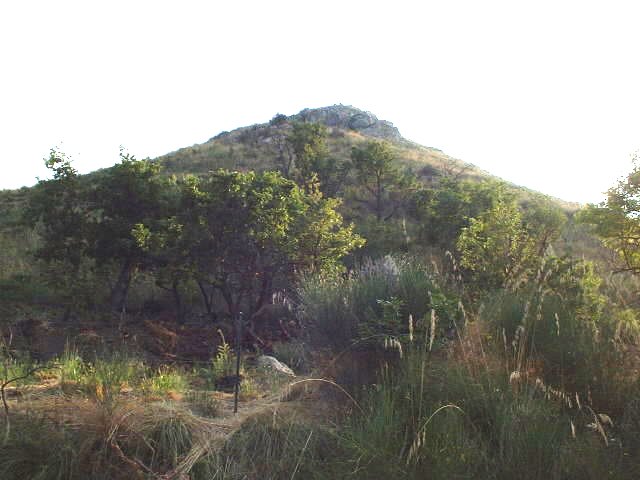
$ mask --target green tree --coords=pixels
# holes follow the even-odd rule
[[[537,254],[536,247],[536,239],[523,223],[521,212],[514,200],[500,199],[488,210],[482,213],[479,217],[470,219],[470,224],[462,230],[457,243],[457,247],[460,253],[461,266],[467,270],[476,284],[483,289],[491,289],[500,288],[520,279],[523,274],[531,271],[540,258]]]
[[[305,195],[305,206],[304,213],[295,224],[293,234],[297,240],[297,246],[293,254],[293,262],[297,270],[309,270],[318,272],[335,271],[342,268],[341,259],[356,249],[362,247],[365,243],[364,239],[355,233],[353,225],[344,226],[343,216],[337,211],[343,201],[335,198],[324,198],[319,189],[315,188]]]
[[[52,173],[53,178],[48,180],[40,180],[34,191],[30,196],[28,206],[25,213],[25,220],[32,224],[39,223],[39,233],[42,239],[42,245],[36,253],[38,257],[48,261],[63,261],[75,269],[80,265],[87,246],[83,239],[86,226],[85,216],[86,202],[83,197],[83,192],[77,171],[72,165],[70,159],[62,152],[52,149],[48,158],[45,159],[45,165]]]
[[[640,273],[640,159],[636,156],[633,161],[633,169],[626,178],[619,181],[617,185],[608,190],[606,200],[598,205],[590,204],[579,213],[578,220],[583,223],[592,225],[596,235],[600,237],[606,246],[616,252],[618,260],[617,270],[630,272],[636,274]]]
[[[306,187],[314,183],[316,179],[320,182],[320,187],[324,195],[332,197],[338,194],[344,182],[349,170],[349,164],[338,162],[336,158],[330,155],[326,140],[328,135],[326,126],[318,123],[294,122],[291,133],[287,136],[287,145],[293,155],[289,154],[285,161],[287,165],[284,169],[285,176],[290,177],[291,160],[295,156],[295,166],[297,170],[297,180],[299,185]]]
[[[156,286],[170,293],[174,301],[176,320],[180,323],[184,323],[185,307],[181,292],[184,286],[188,284],[193,276],[193,266],[190,260],[189,247],[182,239],[182,226],[177,221],[177,215],[181,206],[180,197],[180,191],[172,178],[168,186],[167,206],[166,217],[153,219],[146,225],[142,223],[136,224],[132,230],[132,234],[138,245],[145,252],[145,268],[153,275]],[[212,314],[210,306],[208,306],[207,313]]]
[[[252,172],[244,173],[219,170],[202,178],[188,177],[181,184],[182,202],[175,222],[180,225],[180,241],[187,252],[195,280],[199,283],[204,298],[210,298],[213,290],[218,291],[226,303],[228,312],[233,317],[242,309],[250,315],[256,312],[271,298],[276,282],[289,278],[297,271],[308,268],[330,268],[336,265],[341,256],[362,244],[362,240],[353,233],[353,226],[343,226],[341,217],[335,212],[336,200],[323,198],[317,190],[309,193],[275,172],[256,173]]]
[[[63,154],[53,151],[45,164],[54,171],[53,180],[41,181],[30,203],[28,218],[32,221],[39,219],[41,226],[43,243],[38,255],[51,265],[57,262],[71,266],[70,273],[76,276],[81,264],[88,262],[94,267],[101,270],[116,270],[116,278],[111,285],[110,302],[114,311],[120,312],[124,310],[131,281],[136,271],[147,266],[147,254],[133,234],[137,224],[149,225],[165,217],[168,205],[165,198],[169,190],[167,180],[159,175],[160,165],[147,160],[138,161],[132,156],[122,153],[120,163],[89,178],[80,179],[67,158]]]
[[[88,252],[91,257],[95,259],[97,266],[114,266],[118,274],[111,287],[110,302],[114,311],[120,312],[124,310],[131,282],[137,271],[148,267],[148,256],[133,234],[134,229],[140,224],[150,225],[165,218],[168,214],[170,189],[168,179],[160,175],[160,164],[147,160],[138,160],[133,156],[121,153],[121,162],[105,172],[96,182],[91,192],[92,220],[89,225],[88,239],[90,246]]]
[[[568,220],[567,214],[557,205],[547,198],[540,196],[535,196],[522,203],[522,221],[529,237],[534,238],[536,245],[536,254],[540,257],[544,256],[547,250],[558,237],[560,232]]]
[[[352,147],[351,158],[357,181],[361,194],[357,195],[356,200],[370,209],[378,222],[386,221],[392,218],[403,204],[404,194],[408,193],[410,183],[409,176],[401,172],[397,164],[396,157],[389,142],[379,141],[368,141],[361,147]]]
[[[39,246],[34,253],[37,258],[43,261],[46,266],[44,278],[57,294],[61,304],[65,306],[67,316],[77,307],[87,300],[85,293],[87,281],[88,264],[86,254],[89,247],[86,237],[88,225],[86,190],[69,158],[62,152],[52,149],[48,158],[44,160],[46,166],[52,173],[52,179],[40,180],[29,196],[24,218],[25,223],[36,226],[36,231],[40,238]]]
[[[468,227],[470,219],[479,217],[481,213],[488,210],[495,204],[503,188],[495,182],[489,181],[478,182],[462,181],[447,177],[431,188],[422,188],[416,191],[411,200],[409,211],[418,224],[417,233],[417,241],[419,245],[435,247],[453,251],[456,247],[456,241],[463,228]]]

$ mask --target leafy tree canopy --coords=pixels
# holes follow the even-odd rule
[[[297,180],[300,186],[308,186],[318,180],[320,188],[325,195],[333,197],[339,192],[349,171],[349,164],[339,162],[330,154],[327,143],[328,128],[320,123],[302,122],[293,122],[291,133],[287,136],[286,141],[295,158],[295,166],[297,170]],[[285,171],[289,170],[288,166]]]
[[[592,225],[596,234],[602,239],[605,245],[616,252],[619,260],[618,270],[631,272],[635,274],[640,273],[640,159],[636,156],[633,162],[633,169],[626,178],[619,181],[617,185],[608,190],[606,200],[598,205],[591,204],[579,213],[578,219],[583,223]]]
[[[362,204],[366,204],[374,214],[378,222],[391,219],[403,205],[406,193],[410,192],[411,176],[401,170],[398,165],[396,156],[390,144],[383,141],[368,141],[362,147],[352,147],[351,159],[358,185],[362,193],[357,196],[357,200]]]
[[[478,217],[469,219],[469,226],[462,229],[457,244],[462,267],[466,269],[479,287],[483,289],[499,288],[509,285],[513,285],[535,273],[551,242],[558,234],[564,217],[543,202],[534,202],[523,212],[512,197],[499,192],[498,198],[491,208],[483,212]]]
[[[343,226],[342,218],[337,212],[338,200],[325,199],[317,189],[307,192],[277,172],[245,173],[220,170],[203,177],[187,177],[180,183],[181,203],[177,214],[167,227],[178,236],[170,236],[166,228],[155,233],[171,240],[163,243],[178,253],[173,260],[188,269],[199,284],[203,295],[211,296],[210,289],[218,290],[225,300],[230,314],[235,314],[242,307],[253,313],[264,304],[273,292],[274,282],[288,277],[299,270],[337,268],[341,257],[363,244],[363,240],[353,233],[353,226]],[[146,242],[154,233],[144,234],[144,229],[139,228],[138,238]]]
[[[29,221],[39,220],[42,244],[37,254],[50,264],[63,263],[72,275],[77,275],[81,264],[89,261],[99,267],[116,267],[118,272],[116,280],[112,283],[111,296],[112,307],[120,312],[124,307],[132,278],[136,270],[146,267],[146,255],[132,234],[133,228],[142,223],[149,224],[165,216],[169,206],[166,197],[170,180],[159,175],[160,165],[147,160],[138,160],[127,154],[121,152],[121,163],[90,178],[80,179],[68,158],[62,153],[52,150],[49,158],[45,160],[45,165],[53,171],[53,179],[40,181],[30,200],[26,215]]]
[[[418,222],[418,242],[423,245],[452,250],[462,229],[469,226],[470,219],[478,217],[481,213],[491,208],[503,193],[504,189],[494,182],[487,181],[483,182],[459,181],[453,179],[443,178],[434,188],[424,188],[419,190],[413,195],[410,205],[410,213]]]

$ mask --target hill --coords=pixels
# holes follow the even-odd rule
[[[230,132],[222,132],[204,143],[183,148],[158,158],[168,171],[174,173],[199,173],[218,168],[231,168],[265,170],[277,168],[279,156],[283,154],[282,140],[291,130],[293,121],[320,123],[326,126],[329,132],[328,142],[331,154],[341,159],[348,159],[352,147],[368,139],[381,139],[391,142],[397,150],[400,161],[414,166],[424,179],[432,178],[448,168],[455,168],[466,171],[470,175],[483,173],[473,165],[451,158],[438,149],[422,146],[404,139],[391,122],[380,120],[373,114],[350,106],[335,105],[314,109],[305,109],[295,115],[287,116],[279,114],[270,122],[238,128]]]
[[[637,308],[638,283],[585,260],[611,253],[592,237],[587,225],[573,222],[570,205],[500,181],[483,170],[403,138],[393,124],[350,106],[333,106],[275,117],[267,123],[240,128],[156,159],[138,160],[124,153],[116,166],[80,176],[63,154],[53,151],[47,162],[55,177],[32,188],[0,192],[0,401],[0,478],[165,479],[419,478],[537,479],[598,478],[636,479],[640,464],[640,356],[640,315]]]
[[[312,109],[305,109],[289,117],[278,113],[268,122],[238,128],[229,132],[222,132],[202,143],[183,148],[152,160],[162,164],[164,173],[180,176],[184,174],[203,174],[220,168],[244,171],[252,170],[261,171],[282,169],[282,164],[292,155],[286,140],[296,122],[317,122],[327,127],[326,144],[330,155],[340,163],[349,162],[353,147],[361,146],[369,140],[382,140],[389,142],[397,162],[411,171],[423,186],[434,186],[444,178],[453,178],[474,181],[490,180],[502,182],[509,187],[524,205],[533,198],[543,198],[557,205],[568,214],[575,212],[580,205],[543,195],[524,187],[505,182],[472,164],[449,156],[439,149],[418,144],[403,137],[397,128],[389,121],[380,119],[374,114],[351,106],[335,105]],[[19,224],[26,200],[33,189],[24,187],[18,190],[0,190],[0,241],[4,247],[0,253],[0,278],[7,278],[17,271],[30,271],[28,250],[33,250],[38,242],[37,235]],[[588,250],[597,254],[588,254],[589,259],[602,256],[597,245],[593,246],[590,237],[583,233],[576,235],[570,232],[575,251],[585,251],[580,245],[586,242],[590,245]],[[342,212],[350,221],[353,217],[349,211],[354,205],[350,197],[346,195]],[[87,182],[106,173],[110,169],[104,169],[83,176]]]
[[[361,110],[353,106],[335,105],[312,109],[305,109],[296,114],[289,116],[278,114],[269,122],[238,128],[229,132],[222,132],[203,143],[180,149],[157,158],[163,165],[167,173],[178,174],[188,173],[199,174],[220,168],[261,171],[279,168],[279,159],[286,154],[285,138],[290,132],[294,121],[320,123],[327,127],[329,134],[327,142],[331,154],[339,161],[349,160],[352,148],[368,140],[379,139],[391,143],[399,162],[413,171],[422,182],[428,185],[438,181],[443,175],[475,180],[487,179],[502,180],[472,164],[450,156],[436,148],[421,145],[403,137],[397,128],[390,121],[378,119],[373,113]],[[505,181],[511,187],[524,199],[543,194]],[[579,208],[579,204],[544,195],[571,213]]]

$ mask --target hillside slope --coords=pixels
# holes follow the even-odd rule
[[[278,114],[270,122],[238,128],[229,132],[223,132],[203,143],[179,149],[158,158],[167,173],[179,174],[188,173],[197,174],[220,168],[246,170],[262,170],[277,169],[280,161],[287,153],[284,139],[291,130],[293,121],[317,122],[326,126],[329,132],[328,145],[331,153],[337,160],[348,160],[352,147],[367,140],[380,139],[390,142],[394,148],[399,162],[408,167],[426,184],[434,182],[442,175],[453,175],[469,179],[498,178],[472,164],[449,156],[439,149],[420,145],[404,138],[391,122],[378,119],[374,114],[351,106],[335,105],[312,109],[305,109],[295,115],[287,116]],[[574,211],[580,208],[578,204],[554,198],[552,199],[567,211]],[[522,194],[525,198],[539,193],[526,188],[506,182]]]
[[[317,122],[327,126],[328,136],[326,141],[330,154],[340,162],[349,160],[352,148],[372,139],[383,139],[391,144],[398,162],[409,168],[422,183],[428,186],[437,183],[442,176],[451,176],[473,180],[489,179],[501,180],[474,165],[449,156],[437,148],[423,146],[404,138],[391,122],[379,119],[373,114],[351,106],[335,105],[313,109],[305,109],[295,115],[287,116],[278,113],[270,122],[238,128],[229,132],[223,132],[202,143],[180,149],[157,158],[166,174],[201,174],[220,168],[235,170],[256,170],[260,171],[278,169],[291,153],[286,138],[293,128],[294,121]],[[0,191],[0,240],[4,246],[0,259],[0,279],[17,270],[25,271],[26,249],[32,248],[37,239],[30,230],[20,225],[20,220],[30,188]],[[522,201],[541,194],[523,187],[506,183],[510,185]],[[580,205],[555,198],[550,199],[569,213],[577,210]],[[88,179],[105,171],[101,170],[84,176]]]
[[[345,159],[349,157],[352,146],[371,138],[381,139],[391,142],[397,148],[399,159],[416,167],[423,167],[425,177],[435,174],[444,168],[451,167],[464,168],[470,171],[476,167],[448,157],[439,150],[418,145],[404,139],[396,128],[389,122],[379,119],[373,114],[348,106],[337,105],[315,109],[306,109],[293,116],[276,116],[271,122],[242,127],[229,132],[223,132],[203,143],[178,150],[158,158],[171,173],[199,173],[218,168],[232,168],[264,170],[277,167],[279,157],[285,154],[284,137],[290,132],[292,121],[318,122],[327,126],[329,133],[328,143],[331,153],[339,159]]]

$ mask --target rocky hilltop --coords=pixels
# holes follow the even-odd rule
[[[384,120],[379,120],[375,115],[370,112],[364,111],[351,106],[339,105],[330,106],[314,109],[305,109],[297,114],[290,117],[291,120],[297,120],[321,123],[331,127],[335,127],[347,130],[354,130],[364,135],[381,138],[389,140],[402,140],[403,138],[398,130],[391,122]]]
[[[221,168],[236,170],[279,170],[292,158],[286,140],[296,121],[319,123],[327,126],[327,146],[331,157],[343,162],[350,159],[352,148],[368,139],[380,139],[390,142],[401,166],[410,168],[427,183],[433,182],[442,174],[462,174],[466,177],[485,177],[489,175],[474,166],[448,156],[438,149],[422,146],[405,139],[391,122],[380,119],[372,113],[352,106],[339,104],[317,108],[307,108],[293,115],[276,114],[268,122],[251,125],[220,133],[206,142],[183,148],[158,158],[167,173],[174,174],[192,173],[198,174]]]
[[[231,132],[223,132],[210,140],[220,140],[226,143],[241,136],[252,135],[247,132],[260,132],[264,134],[270,133],[264,130],[277,125],[294,121],[314,122],[323,124],[330,128],[356,132],[366,136],[393,141],[399,141],[404,140],[397,128],[390,121],[380,120],[372,113],[351,106],[341,105],[336,105],[312,109],[307,108],[294,115],[286,116],[278,113],[270,123],[258,124],[247,127],[242,127]]]

